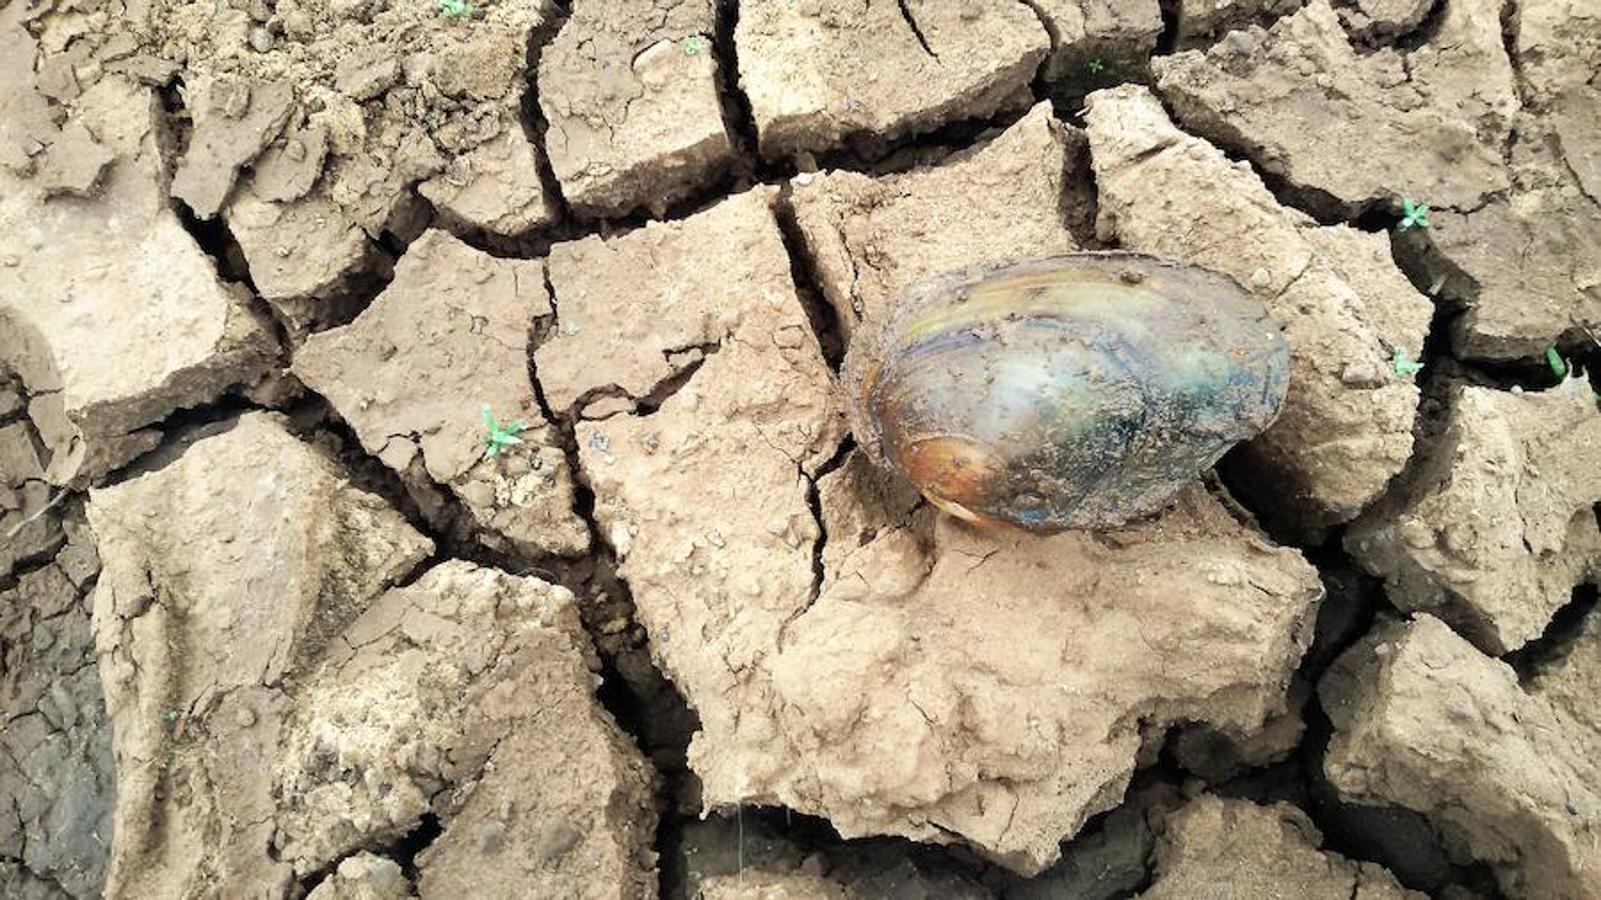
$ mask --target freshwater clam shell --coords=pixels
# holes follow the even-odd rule
[[[1110,527],[1159,510],[1234,444],[1260,434],[1274,419],[1287,390],[1290,368],[1288,343],[1262,303],[1232,280],[1205,270],[1132,253],[1081,253],[959,273],[911,289],[890,317],[859,330],[845,359],[844,376],[853,431],[869,458],[915,483],[929,500],[951,514],[981,524],[1010,523],[1036,531]]]

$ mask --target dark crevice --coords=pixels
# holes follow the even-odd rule
[[[937,61],[940,57],[932,48],[908,5],[908,0],[897,0],[897,5],[901,16],[926,55]]]
[[[789,621],[799,618],[814,605],[820,596],[825,577],[824,554],[828,539],[826,519],[821,506],[819,485],[823,478],[842,467],[855,449],[855,441],[848,436],[840,442],[834,454],[818,468],[815,474],[808,474],[802,466],[799,471],[801,475],[807,482],[806,500],[818,532],[812,546],[812,569],[813,577],[806,604],[792,616]]]
[[[978,893],[1000,894],[1002,888],[1022,881],[1016,876],[999,875],[994,885],[983,885],[996,869],[960,845],[944,846],[891,837],[843,839],[827,820],[782,807],[750,805],[719,810],[703,820],[687,822],[667,846],[662,861],[662,896],[668,900],[693,900],[706,879],[717,876],[736,876],[740,873],[808,871],[825,874],[829,880],[853,887],[852,897],[924,897],[933,885],[968,896]]]
[[[788,256],[792,281],[825,360],[834,372],[839,372],[845,352],[845,340],[837,311],[827,297],[791,201],[791,188],[786,184],[775,207],[776,216],[784,246]]]
[[[96,483],[100,487],[107,487],[163,469],[174,462],[196,441],[231,430],[240,415],[262,408],[236,393],[228,393],[208,403],[176,410],[163,419],[144,427],[160,431],[161,439],[157,446],[107,474]]]
[[[1500,20],[1503,47],[1513,72],[1514,84],[1522,104],[1527,108],[1532,107],[1529,85],[1522,64],[1522,58],[1519,52],[1517,43],[1522,11],[1519,0],[1506,0],[1501,11]]]
[[[418,824],[409,832],[379,855],[388,856],[398,863],[409,880],[415,881],[418,876],[417,861],[418,855],[429,847],[443,832],[440,820],[433,812],[423,814]]]
[[[1388,39],[1390,46],[1403,55],[1418,49],[1433,41],[1440,31],[1450,4],[1450,0],[1433,0],[1431,7],[1420,22],[1411,30]],[[1376,50],[1386,45],[1383,40],[1368,43],[1367,47]]]
[[[555,431],[575,483],[575,513],[585,522],[591,537],[591,554],[579,560],[552,560],[550,573],[539,573],[570,588],[579,599],[580,618],[601,659],[601,683],[596,692],[597,701],[646,756],[662,780],[661,806],[654,846],[664,864],[685,820],[699,810],[699,786],[687,763],[688,742],[700,728],[698,716],[675,685],[655,663],[648,633],[637,621],[631,588],[618,571],[618,556],[596,515],[596,496],[581,463],[576,433],[576,414],[562,415],[552,408],[538,376],[535,352],[559,322],[560,301],[546,269],[546,288],[557,314],[532,323],[528,357],[529,375],[540,411]],[[695,364],[683,378],[694,375]]]
[[[200,219],[180,200],[169,198],[171,207],[188,233],[193,237],[200,249],[212,259],[219,276],[223,281],[243,285],[253,295],[258,293],[243,253],[221,214],[211,219]]]
[[[1181,6],[1180,0],[1159,0],[1159,6],[1162,23],[1162,31],[1158,39],[1155,51],[1155,56],[1165,56],[1173,53],[1177,49],[1180,30]]]
[[[717,0],[714,9],[713,49],[716,56],[716,76],[722,116],[726,129],[734,143],[736,152],[747,168],[753,181],[757,178],[755,173],[760,165],[759,137],[750,103],[740,84],[736,33],[739,17],[739,5],[737,0]]]
[[[1542,634],[1516,650],[1501,658],[1518,673],[1520,683],[1527,687],[1541,675],[1562,664],[1567,658],[1586,629],[1588,622],[1598,603],[1598,590],[1595,584],[1584,584],[1574,589],[1570,600],[1555,613]]]

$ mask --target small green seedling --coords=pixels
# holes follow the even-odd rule
[[[1106,66],[1103,60],[1097,57],[1088,61],[1086,68],[1091,76],[1098,76],[1105,72]]]
[[[518,435],[529,427],[526,422],[519,420],[507,422],[503,425],[493,415],[489,406],[485,404],[482,408],[483,421],[488,432],[483,439],[486,447],[484,458],[489,459],[509,450],[510,447],[524,443]]]
[[[1424,368],[1424,363],[1408,359],[1407,351],[1402,347],[1395,347],[1392,356],[1392,363],[1395,373],[1400,376],[1407,377],[1413,377]]]
[[[1429,214],[1429,207],[1423,203],[1414,204],[1412,200],[1403,198],[1403,216],[1397,230],[1406,230],[1415,228],[1426,229],[1430,227]]]
[[[467,0],[437,0],[438,8],[441,15],[450,19],[458,19],[470,16],[475,12],[473,5]]]
[[[686,56],[697,56],[701,54],[705,48],[703,40],[698,36],[693,35],[683,39],[681,47]]]
[[[1545,359],[1553,374],[1559,379],[1563,379],[1568,375],[1569,367],[1554,345],[1545,351]]]

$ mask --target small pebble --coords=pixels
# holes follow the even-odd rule
[[[276,41],[271,32],[265,27],[258,25],[250,30],[248,40],[250,47],[258,53],[267,53],[274,48]]]

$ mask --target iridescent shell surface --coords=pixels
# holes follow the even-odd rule
[[[1232,280],[1209,271],[1129,253],[1082,253],[960,273],[909,290],[888,320],[867,324],[854,338],[843,367],[853,431],[869,458],[913,481],[930,501],[953,515],[982,524],[1008,522],[1034,531],[1110,527],[1159,510],[1234,444],[1261,433],[1275,418],[1288,386],[1290,367],[1288,343],[1262,303]]]

